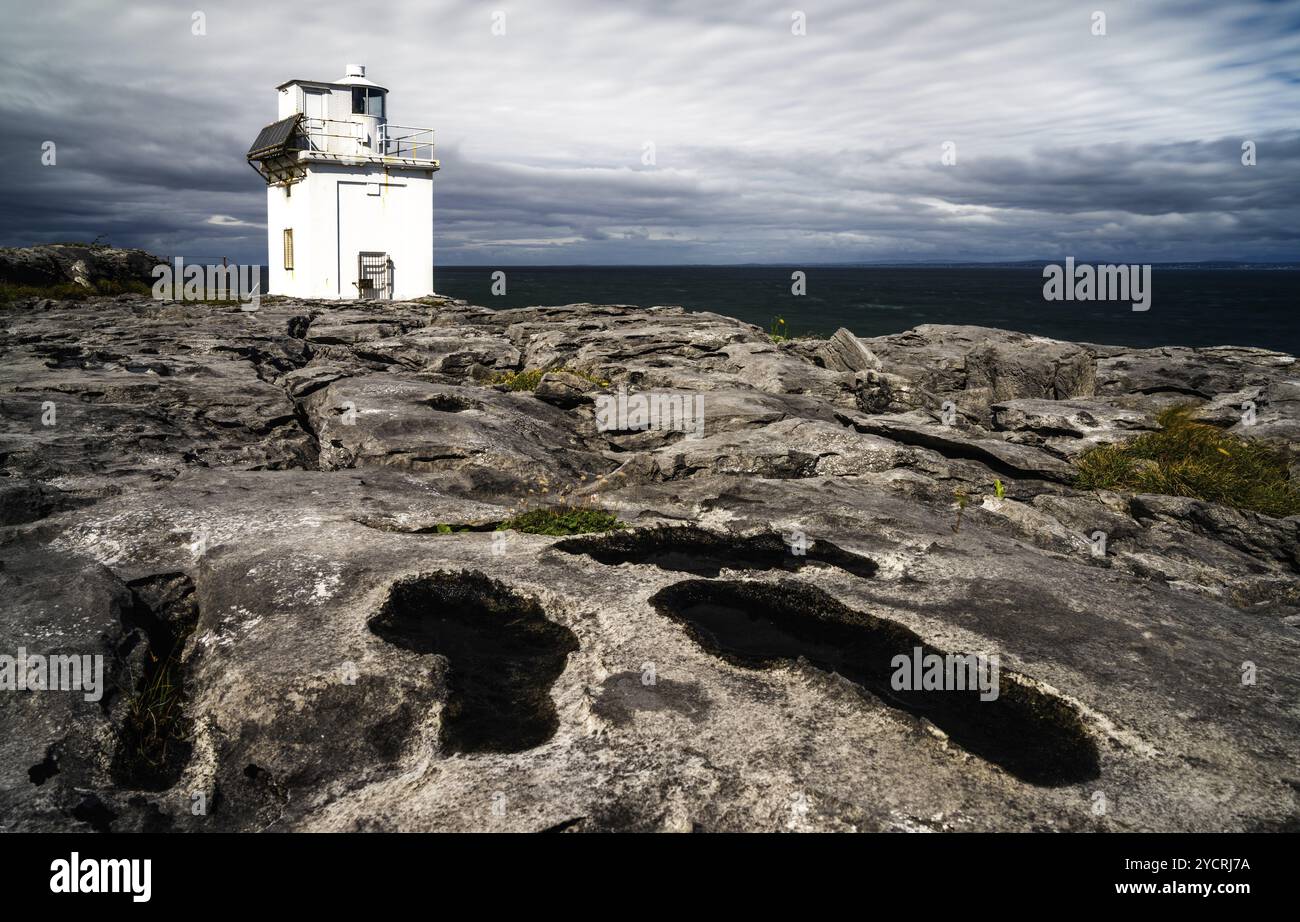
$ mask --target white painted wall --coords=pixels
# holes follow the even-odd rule
[[[311,162],[306,179],[293,184],[287,197],[283,186],[268,186],[268,257],[270,294],[317,298],[357,298],[359,252],[386,252],[393,263],[393,299],[421,298],[433,291],[432,174],[424,169],[365,164]],[[294,228],[294,270],[285,270],[282,244],[284,228]]]

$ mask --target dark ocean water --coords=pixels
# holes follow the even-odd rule
[[[769,328],[776,316],[784,317],[790,334],[828,335],[843,326],[864,337],[899,332],[923,323],[972,324],[1027,332],[1067,340],[1146,347],[1162,345],[1249,345],[1300,355],[1300,270],[1196,269],[1153,268],[1151,309],[1134,313],[1127,302],[1045,302],[1041,267],[1029,268],[807,268],[807,295],[791,295],[791,267],[495,267],[436,267],[435,286],[438,292],[495,308],[587,302],[647,305],[676,304],[691,310],[713,311]],[[506,271],[507,295],[491,295],[491,272]]]

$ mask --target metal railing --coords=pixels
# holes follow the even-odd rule
[[[384,155],[419,160],[433,160],[434,140],[434,131],[430,129],[399,126],[386,124],[380,126],[380,148]]]
[[[380,156],[429,161],[434,159],[434,133],[432,129],[415,128],[383,124],[379,126],[378,137],[373,139],[367,137],[363,123],[346,120],[304,117],[300,123],[300,128],[308,143],[307,150],[346,156]]]
[[[304,117],[300,123],[300,130],[307,140],[308,150],[333,154],[354,155],[364,153],[364,141],[363,126],[358,122],[330,119]]]

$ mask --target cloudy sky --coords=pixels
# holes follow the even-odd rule
[[[887,0],[702,3],[698,0],[514,2],[312,2],[4,0],[1,36],[0,245],[95,238],[190,257],[265,262],[265,190],[243,155],[259,128],[276,119],[276,85],[290,78],[335,79],[354,61],[390,90],[390,117],[396,124],[435,127],[442,170],[435,179],[435,239],[438,264],[690,263],[1103,258],[1130,261],[1218,259],[1300,261],[1300,1]],[[42,142],[57,143],[57,165],[41,165]],[[1258,165],[1242,165],[1242,142],[1255,142]],[[206,35],[191,34],[195,9],[204,12]],[[1093,35],[1096,9],[1105,13],[1105,35]],[[505,35],[492,34],[495,12],[505,13]],[[942,163],[945,141],[955,145],[956,164]],[[795,34],[795,13],[802,12],[807,34]]]

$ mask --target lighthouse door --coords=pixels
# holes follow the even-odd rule
[[[386,253],[372,252],[361,252],[359,256],[358,284],[359,294],[362,299],[391,299],[392,285],[392,264]]]

